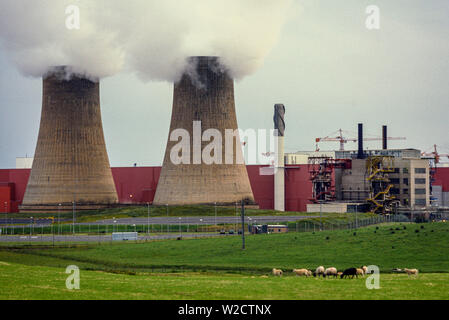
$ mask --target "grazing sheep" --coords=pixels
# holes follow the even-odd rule
[[[367,272],[367,266],[363,266],[361,267],[364,272],[365,276]]]
[[[408,275],[409,276],[413,275],[418,276],[419,271],[417,270],[419,269],[410,269],[404,268],[404,270]]]
[[[312,272],[310,270],[304,269],[293,269],[293,273],[294,273],[298,276],[304,276],[308,277],[312,275]]]
[[[324,266],[319,266],[315,271],[313,274],[314,277],[318,276],[319,278],[319,276],[324,274],[325,271]]]
[[[391,270],[394,272],[402,272],[402,269],[398,268],[395,268]]]
[[[327,268],[323,274],[323,277],[328,277],[332,276],[337,277],[337,269],[333,267],[329,267],[331,268]]]
[[[357,269],[355,268],[351,268],[344,270],[345,271],[341,274],[340,278],[343,279],[343,278],[351,276],[351,278],[355,278],[353,277],[356,276],[357,272]]]
[[[344,272],[337,272],[337,277],[341,277],[343,273]]]
[[[281,269],[277,269],[273,268],[272,272],[274,276],[282,276],[283,272]]]
[[[360,276],[359,275],[363,277],[364,275],[364,270],[361,268],[356,268],[356,277]]]

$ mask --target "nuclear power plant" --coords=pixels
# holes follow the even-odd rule
[[[61,66],[54,68],[43,77],[43,92],[41,120],[36,150],[31,172],[22,204],[20,209],[26,211],[39,211],[66,210],[76,206],[77,210],[103,208],[119,202],[107,154],[101,118],[99,82],[95,82],[79,75],[71,74],[68,67]]]
[[[382,127],[382,137],[366,137],[362,123],[358,124],[358,134],[343,135],[343,129],[322,138],[315,138],[316,150],[284,153],[284,140],[290,138],[286,131],[285,106],[276,103],[274,119],[276,156],[271,165],[245,165],[242,155],[242,143],[239,136],[234,99],[234,81],[218,57],[191,57],[184,73],[179,81],[174,84],[173,106],[169,135],[162,167],[110,168],[102,126],[99,91],[99,82],[71,73],[68,67],[54,67],[43,79],[42,115],[34,160],[30,168],[28,158],[18,161],[17,169],[0,169],[0,212],[49,212],[59,210],[88,210],[121,205],[192,205],[213,204],[227,206],[243,202],[263,209],[300,212],[307,211],[350,212],[367,211],[379,214],[405,213],[411,210],[432,211],[449,210],[449,164],[441,161],[449,155],[439,153],[436,145],[433,152],[428,153],[415,149],[393,149],[388,147],[388,140],[405,140],[405,137],[387,137],[387,126]],[[340,150],[321,151],[317,143],[340,142]],[[371,150],[364,147],[364,141],[381,141],[380,149]],[[344,150],[346,142],[358,142],[357,150]]]
[[[235,108],[234,93],[234,82],[225,68],[221,65],[218,57],[190,57],[189,62],[189,67],[179,82],[174,85],[173,105],[170,129],[170,134],[179,128],[188,131],[190,142],[188,163],[174,164],[170,156],[174,146],[179,143],[169,137],[166,150],[161,173],[153,204],[162,205],[211,204],[215,203],[223,205],[244,201],[253,205],[254,198],[245,164],[238,161],[242,146],[238,135],[234,136],[232,150],[226,151],[225,140],[225,130],[238,130]],[[210,164],[204,163],[201,158],[202,150],[211,142],[205,141],[195,142],[195,135],[201,135],[208,129],[218,130],[223,138],[221,142],[221,151],[213,150],[222,154],[218,155],[222,160],[221,164],[214,163]],[[193,122],[201,121],[201,132],[196,132]],[[225,163],[226,155],[230,156],[228,151],[232,151],[232,163]]]

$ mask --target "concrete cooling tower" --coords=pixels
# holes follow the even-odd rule
[[[43,78],[43,95],[41,121],[37,145],[31,173],[26,190],[21,211],[45,211],[58,210],[60,203],[62,211],[71,209],[74,202],[77,210],[86,210],[106,207],[119,202],[113,179],[105,144],[101,117],[99,87],[99,82],[94,82],[78,75],[69,74],[66,67],[56,67]]]
[[[174,85],[174,93],[172,114],[169,138],[154,201],[154,205],[167,205],[216,204],[224,205],[244,201],[249,204],[254,204],[254,199],[245,164],[236,160],[236,154],[243,152],[239,136],[234,137],[232,150],[233,154],[233,162],[226,161],[225,129],[237,130],[237,123],[234,96],[234,82],[225,69],[221,66],[217,57],[190,57],[189,62],[190,69],[185,72],[180,81]],[[222,163],[205,164],[201,159],[198,164],[198,152],[199,148],[195,146],[194,135],[198,135],[197,129],[194,128],[194,121],[201,121],[201,133],[209,129],[217,129],[222,135],[221,148]],[[179,140],[171,141],[170,134],[177,129],[183,129],[188,132],[190,139],[190,145],[188,157],[189,163],[174,164],[170,155],[174,146],[178,144]],[[210,141],[201,141],[200,145],[202,150],[215,139],[211,137]]]

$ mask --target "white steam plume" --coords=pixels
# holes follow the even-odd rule
[[[289,14],[293,0],[129,0],[0,0],[0,40],[12,60],[24,74],[32,76],[42,76],[50,67],[60,65],[71,65],[76,72],[100,78],[118,73],[124,66],[129,71],[136,71],[143,80],[156,80],[177,81],[186,68],[186,58],[190,56],[219,56],[234,78],[241,78],[254,72],[260,67],[264,59],[276,42],[282,27]],[[65,10],[68,5],[75,5],[80,7],[81,28],[77,30],[68,30],[65,26],[66,15]]]
[[[115,32],[102,25],[101,11],[96,1],[84,0],[80,1],[60,0],[0,0],[0,41],[10,58],[24,75],[38,77],[43,75],[54,66],[68,65],[74,73],[83,74],[94,79],[112,75],[120,70],[124,62],[124,55],[120,46],[116,43],[114,38]],[[80,10],[80,29],[67,29],[66,20],[70,15],[66,13],[66,8],[70,5],[77,5]]]
[[[126,45],[131,67],[138,72],[144,80],[163,80],[176,81],[184,71],[187,57],[192,56],[219,56],[234,78],[242,78],[256,71],[261,65],[264,59],[276,42],[283,25],[289,15],[294,0],[133,0],[131,5],[121,3],[121,16],[136,17],[132,24],[128,24],[120,35]]]

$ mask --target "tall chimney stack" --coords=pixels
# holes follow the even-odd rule
[[[387,150],[388,148],[387,142],[388,138],[387,133],[387,127],[385,124],[382,128],[382,148],[383,150]]]
[[[358,152],[357,159],[364,159],[363,141],[363,125],[364,124],[360,123],[358,125]]]
[[[174,96],[170,132],[163,164],[153,204],[162,205],[221,204],[234,204],[238,202],[254,203],[254,198],[244,162],[237,163],[237,155],[242,153],[242,148],[239,136],[234,137],[232,146],[233,158],[230,164],[226,162],[225,130],[230,129],[234,130],[238,129],[235,109],[234,92],[234,81],[219,62],[219,57],[190,57],[189,62],[190,69],[185,72],[180,81],[174,84]],[[201,156],[203,149],[211,143],[212,139],[205,141],[200,137],[207,129],[215,129],[221,134],[220,151],[214,150],[221,159],[221,164],[215,163],[205,164]],[[179,144],[179,140],[171,141],[170,137],[176,129],[183,129],[188,133],[190,146],[187,157],[187,162],[173,163],[171,153],[174,147]],[[201,120],[201,130],[197,127]]]
[[[285,123],[284,116],[285,118],[285,106],[282,104],[276,104],[274,108],[274,124],[276,144],[276,161],[275,170],[274,203],[274,209],[278,211],[285,211],[285,174],[284,169],[285,164],[284,155],[284,145]]]
[[[38,211],[69,210],[75,205],[78,210],[87,210],[100,208],[119,203],[106,149],[102,125],[100,105],[99,83],[87,79],[79,75],[69,74],[67,66],[54,67],[43,79],[43,94],[41,120],[38,138],[33,165],[21,208],[22,211]]]

